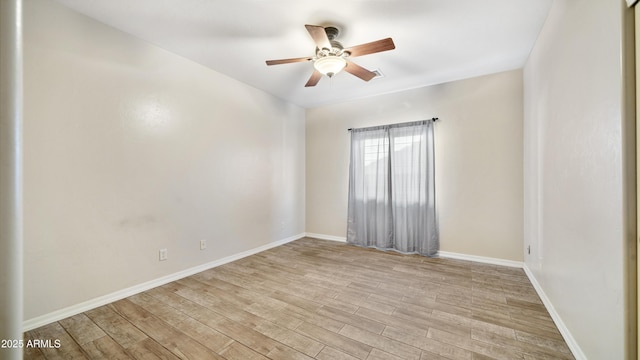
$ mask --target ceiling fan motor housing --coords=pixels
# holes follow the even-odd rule
[[[329,56],[347,56],[350,54],[347,52],[343,52],[344,47],[339,41],[335,40],[340,32],[338,28],[331,26],[324,28],[326,34],[332,49],[327,49],[325,48],[321,49],[317,48],[316,55],[319,58]]]
[[[333,26],[328,26],[324,28],[325,32],[326,33],[329,40],[335,40],[338,36],[340,34],[340,30],[337,28]]]

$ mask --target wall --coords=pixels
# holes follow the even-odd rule
[[[592,359],[620,359],[624,358],[623,217],[621,121],[621,1],[586,0],[582,1],[556,0],[524,69],[525,147],[525,245],[531,245],[532,253],[525,258],[526,265],[546,295],[572,337],[567,340],[573,344],[579,358],[585,356]]]
[[[30,319],[91,299],[283,239],[304,233],[304,110],[74,12],[50,0],[25,1],[25,126],[24,130],[25,290],[25,319]],[[168,261],[158,261],[159,248],[168,248]],[[199,251],[199,239],[207,239],[209,248]]]
[[[346,129],[419,120],[436,116],[440,118],[435,127],[436,155],[436,194],[442,251],[517,261],[523,260],[523,230],[522,127],[523,115],[522,92],[522,71],[515,70],[486,76],[416,89],[307,110],[306,141],[306,224],[308,233],[344,238],[346,231],[349,156],[349,133]]]
[[[0,1],[0,341],[22,339],[23,267],[22,246],[23,242],[22,221],[22,153],[21,149],[22,135],[22,29],[21,14],[22,2],[18,0]],[[0,352],[3,359],[10,360],[22,359],[22,349],[15,347],[6,347],[3,342]]]

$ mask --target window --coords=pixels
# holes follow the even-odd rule
[[[433,150],[433,120],[419,122],[351,130],[351,155],[349,189],[349,214],[347,240],[353,244],[387,249],[391,248],[404,252],[416,252],[427,255],[436,255],[438,246],[438,235],[435,220],[435,200]]]

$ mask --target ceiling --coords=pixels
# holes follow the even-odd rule
[[[292,103],[307,108],[519,68],[523,66],[543,24],[553,0],[327,0],[319,1],[297,0],[55,0],[75,10],[116,28]],[[346,47],[392,37],[397,49],[355,58],[351,61],[370,70],[378,70],[385,76],[366,82],[344,71],[330,79],[325,77],[314,87],[304,87],[313,70],[312,62],[266,66],[265,60],[314,56],[315,46],[304,24],[337,26],[341,31],[338,40]]]

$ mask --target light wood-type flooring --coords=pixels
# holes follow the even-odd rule
[[[25,341],[37,339],[60,339],[60,348],[25,348],[26,359],[226,359],[230,360],[301,359],[345,360],[412,359],[574,359],[566,344],[522,269],[448,259],[436,259],[361,248],[342,243],[305,238],[200,273],[25,333]]]

